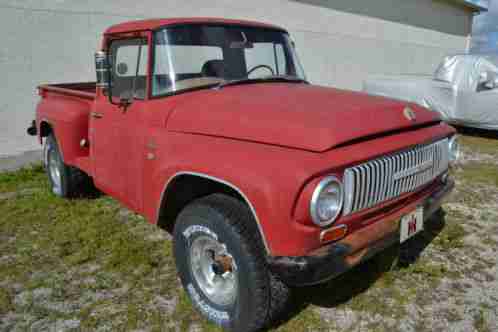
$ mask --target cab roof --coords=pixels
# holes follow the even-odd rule
[[[187,24],[209,24],[232,25],[266,28],[278,30],[286,32],[286,30],[275,25],[252,21],[217,18],[197,17],[193,17],[189,18],[164,18],[140,20],[129,21],[112,26],[105,31],[105,34],[114,34],[141,31],[152,30],[167,26]]]

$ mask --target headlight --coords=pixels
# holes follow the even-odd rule
[[[312,196],[310,206],[310,212],[313,222],[320,227],[324,227],[329,225],[335,221],[339,215],[342,209],[344,197],[343,187],[341,181],[334,176],[329,176],[320,181],[320,182],[315,189]]]
[[[455,162],[459,159],[460,155],[460,149],[457,137],[455,134],[454,136],[449,139],[448,150],[449,148],[449,159],[450,163],[454,163]]]

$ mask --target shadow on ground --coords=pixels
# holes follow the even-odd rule
[[[271,326],[275,328],[287,322],[294,317],[299,314],[310,305],[313,305],[324,308],[334,308],[350,301],[357,296],[365,292],[371,287],[388,272],[401,270],[416,262],[418,258],[432,241],[440,234],[446,224],[444,210],[439,210],[425,223],[424,231],[401,245],[395,245],[385,250],[379,254],[355,267],[342,275],[326,283],[314,286],[299,288],[294,289],[293,294],[294,297],[292,303],[284,315]]]
[[[498,140],[498,131],[496,130],[490,130],[474,128],[466,127],[459,126],[453,125],[457,130],[459,134],[465,135],[468,136],[479,137]]]

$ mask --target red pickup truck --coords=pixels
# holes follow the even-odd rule
[[[113,26],[104,33],[101,48],[96,54],[97,83],[46,84],[39,87],[40,100],[34,121],[28,132],[44,143],[44,160],[53,193],[62,197],[77,197],[89,182],[160,227],[173,233],[176,264],[183,286],[198,310],[216,324],[238,331],[252,331],[261,328],[275,317],[288,301],[291,287],[315,284],[331,279],[393,244],[403,242],[420,231],[454,185],[447,170],[459,155],[454,129],[442,122],[438,114],[416,105],[358,93],[313,85],[307,82],[289,34],[281,27],[253,22],[206,18],[183,18],[134,21]]]

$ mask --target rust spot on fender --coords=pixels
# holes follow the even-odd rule
[[[390,236],[398,231],[399,225],[399,220],[387,219],[389,220],[382,220],[368,226],[367,226],[348,236],[337,243],[343,244],[349,247],[352,253],[347,258],[348,261],[356,261],[358,256],[363,257],[368,251],[368,247],[375,243],[380,241],[388,236]]]

